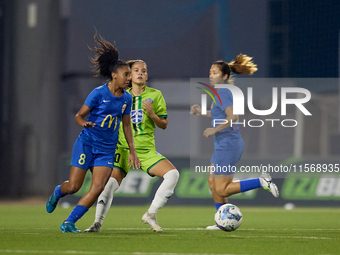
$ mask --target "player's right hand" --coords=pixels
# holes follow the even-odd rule
[[[83,126],[84,128],[88,128],[93,127],[97,124],[90,122],[85,122]]]
[[[135,169],[139,169],[141,167],[141,163],[136,153],[136,151],[130,151],[128,158],[128,164],[132,166],[134,170]]]
[[[196,115],[199,116],[201,115],[201,107],[199,105],[195,104],[196,105],[191,106],[190,114]]]

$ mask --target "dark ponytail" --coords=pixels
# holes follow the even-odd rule
[[[117,72],[117,69],[122,66],[128,66],[127,63],[119,59],[119,53],[116,47],[109,42],[104,39],[101,35],[97,36],[97,31],[94,37],[97,46],[93,49],[89,49],[95,52],[96,52],[96,56],[93,58],[91,58],[91,61],[94,65],[94,69],[92,70],[96,75],[94,76],[98,77],[101,76],[110,80],[112,79],[112,75],[111,77],[112,72]]]

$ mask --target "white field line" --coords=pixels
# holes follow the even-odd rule
[[[258,238],[260,237],[276,239],[282,239],[286,238],[291,239],[304,239],[325,240],[336,240],[340,239],[340,238],[321,237],[309,236],[295,236],[277,235],[273,236],[273,235],[264,236],[252,235],[254,236],[248,235],[247,236],[241,235],[236,235],[229,233],[231,234],[227,234],[228,237],[243,238]],[[151,230],[148,228],[109,228],[106,230],[132,230],[130,231]],[[165,230],[204,230],[206,229],[200,228],[162,228]],[[176,235],[168,235],[164,233],[160,235],[165,237],[174,236],[178,236]],[[92,235],[91,235],[90,235],[85,234],[80,236],[84,237],[92,237]],[[244,231],[253,230],[258,230],[256,229],[244,229]],[[326,229],[314,229],[317,230],[328,230]],[[22,233],[25,234],[35,234],[33,233]],[[241,231],[242,229],[241,230],[237,230],[237,232],[236,233]],[[270,229],[262,229],[267,231]],[[299,229],[302,230],[309,230],[307,229]],[[274,230],[279,230],[277,229],[271,229]],[[208,231],[213,231],[211,230],[205,230]],[[339,229],[335,229],[333,230],[337,230]],[[218,231],[220,230],[215,230]],[[231,232],[234,233],[236,232]],[[88,253],[91,254],[93,253]]]
[[[338,238],[320,237],[302,236],[284,236],[286,235],[278,236],[250,236],[236,235],[228,234],[228,237],[247,238],[256,238],[260,237],[271,238],[275,238],[279,239],[283,238],[300,239],[318,239],[323,240],[340,239]],[[206,229],[198,228],[200,229],[195,228],[191,229],[169,229],[163,228],[163,230],[204,230]],[[107,230],[134,230],[134,229],[128,228],[112,228],[110,229]],[[211,230],[205,230],[208,231],[213,231]],[[142,229],[140,229],[136,229],[137,230],[141,230]],[[262,229],[265,230],[269,230],[267,229]],[[166,236],[168,235],[164,235],[164,232],[163,235]],[[143,229],[142,230],[146,230],[144,229],[146,228]],[[215,230],[218,231],[220,230]],[[241,230],[236,230],[239,231]],[[148,228],[147,230],[149,230]],[[255,228],[254,230],[256,230]]]
[[[237,230],[238,232],[241,231],[340,231],[340,229],[262,229],[246,228],[242,228]],[[205,230],[207,229],[203,228],[163,228],[163,230],[167,230],[172,231],[170,230],[179,231],[200,231]],[[57,228],[0,228],[0,230],[54,230]],[[135,230],[139,231],[150,230],[150,228],[105,228],[105,230]],[[208,231],[213,231],[211,230],[207,230]]]
[[[340,239],[338,238],[320,237],[315,237],[297,236],[246,236],[232,235],[228,235],[228,237],[246,238],[257,238],[262,237],[266,238],[281,239],[288,239],[286,238],[295,239],[318,239],[323,240]]]
[[[289,230],[298,231],[340,231],[340,229],[257,229],[251,228],[245,229],[241,228],[243,229],[239,229],[236,231],[285,231]],[[198,231],[207,230],[204,228],[161,228],[164,230],[186,231],[191,231],[193,230]],[[106,228],[106,230],[148,230],[151,228]],[[208,230],[206,231],[210,231],[212,230]]]

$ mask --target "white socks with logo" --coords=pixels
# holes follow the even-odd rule
[[[156,194],[148,211],[150,213],[157,213],[158,210],[163,207],[168,200],[174,192],[176,186],[179,178],[179,173],[177,169],[173,169],[166,173],[163,177],[163,181],[157,190]],[[114,192],[119,188],[119,184],[115,178],[110,177],[103,191],[98,198],[97,202],[95,218],[95,222],[102,224],[108,211],[110,208],[112,203]]]
[[[163,177],[164,179],[157,191],[150,207],[147,211],[152,214],[157,212],[160,208],[162,208],[171,196],[173,193],[179,178],[179,173],[177,169],[175,169],[168,171]]]
[[[114,192],[119,188],[119,184],[115,178],[110,177],[104,189],[98,198],[97,203],[96,209],[95,222],[99,222],[101,225],[107,213],[111,206],[113,198]]]

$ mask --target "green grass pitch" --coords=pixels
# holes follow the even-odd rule
[[[147,206],[113,206],[106,217],[101,233],[84,233],[78,234],[62,233],[59,228],[64,219],[68,216],[72,209],[59,207],[51,214],[46,213],[44,206],[0,205],[0,254],[117,254],[154,255],[161,254],[168,255],[191,254],[340,254],[340,208],[299,208],[287,211],[282,208],[264,207],[240,207],[243,214],[243,223],[238,230],[231,232],[203,230],[206,226],[213,225],[214,207],[191,207],[187,206],[175,207],[168,206],[160,210],[158,214],[158,222],[164,231],[160,233],[154,233],[141,221],[141,217],[146,210]],[[92,224],[96,207],[92,207],[84,217],[76,223],[78,229],[83,230]]]

